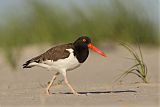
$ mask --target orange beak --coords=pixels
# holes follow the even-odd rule
[[[108,56],[106,54],[97,48],[92,44],[90,44],[92,43],[88,44],[88,48],[92,49],[92,50],[105,57]]]

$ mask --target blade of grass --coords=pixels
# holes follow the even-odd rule
[[[133,72],[129,72],[135,74],[136,75],[141,78],[142,78],[141,75],[138,74],[138,73],[131,71]]]
[[[135,70],[137,69],[132,69],[135,67],[139,65],[140,64],[137,64],[131,67],[123,73],[121,74],[119,78],[117,78],[114,82],[118,81],[120,78],[121,80],[121,78],[126,76],[126,73],[128,76],[128,73],[134,70]]]
[[[129,50],[129,51],[135,58],[138,62],[140,61],[138,56],[136,52],[135,54],[135,51],[132,49],[126,44],[121,42],[120,44],[125,47],[125,48]]]

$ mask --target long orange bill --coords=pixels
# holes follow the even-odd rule
[[[92,44],[90,44],[92,43],[88,44],[88,48],[92,49],[92,50],[105,57],[108,56],[106,54],[97,48]]]

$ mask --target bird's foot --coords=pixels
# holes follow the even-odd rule
[[[49,96],[51,96],[51,92],[50,94],[49,89],[46,89],[46,93],[45,94]]]
[[[74,93],[74,95],[78,96],[82,95],[78,93]]]
[[[80,94],[76,92],[73,92],[74,95],[79,96],[83,95],[84,94]]]
[[[74,95],[79,96],[87,96],[89,95],[85,94],[73,93]]]

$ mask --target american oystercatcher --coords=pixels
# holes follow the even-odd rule
[[[93,45],[90,38],[86,36],[80,36],[75,42],[61,45],[50,48],[49,50],[42,54],[29,60],[24,64],[23,63],[23,68],[30,68],[36,66],[42,67],[48,69],[48,70],[52,70],[57,71],[53,76],[51,80],[46,89],[46,92],[49,96],[50,94],[49,90],[52,85],[52,84],[56,78],[59,74],[62,74],[64,78],[64,81],[71,90],[75,95],[79,95],[72,87],[69,83],[66,75],[67,71],[73,70],[74,69],[80,66],[87,58],[89,54],[89,48],[103,56],[106,57],[106,54],[104,53]]]

